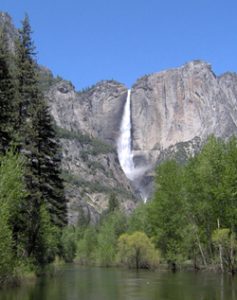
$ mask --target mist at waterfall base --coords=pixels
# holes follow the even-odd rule
[[[119,161],[122,169],[127,177],[134,185],[134,186],[138,191],[144,202],[146,202],[148,196],[145,190],[141,185],[141,181],[142,177],[149,168],[148,166],[142,166],[136,167],[133,160],[133,155],[131,147],[132,143],[131,138],[131,131],[132,127],[131,122],[131,90],[128,90],[127,97],[124,108],[120,128],[120,133],[117,144],[117,149]]]

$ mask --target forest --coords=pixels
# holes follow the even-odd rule
[[[31,36],[31,29],[28,16],[22,21],[22,27],[19,32],[13,52],[9,48],[6,31],[3,26],[0,37],[0,115],[1,119],[0,130],[0,223],[0,284],[17,279],[24,273],[40,273],[44,266],[53,261],[56,255],[60,255],[61,251],[60,237],[63,229],[67,223],[67,208],[63,184],[61,177],[61,166],[60,147],[55,132],[53,122],[50,115],[49,110],[39,86],[38,71],[35,55],[35,48]]]
[[[116,200],[116,195],[112,194],[109,200],[109,208],[97,226],[92,227],[82,223],[76,229],[68,228],[71,232],[71,240],[75,246],[74,259],[82,264],[95,264],[104,266],[121,265],[128,267],[154,269],[163,264],[174,270],[185,268],[191,268],[195,270],[213,270],[217,271],[235,273],[237,268],[236,259],[237,242],[236,238],[237,220],[237,203],[236,199],[237,191],[237,139],[234,137],[225,142],[211,136],[204,145],[200,153],[188,160],[184,165],[172,160],[165,161],[156,168],[155,193],[147,204],[142,204],[128,217],[119,211],[119,204]]]
[[[31,274],[41,275],[49,265],[59,260],[86,265],[107,266],[121,266],[132,268],[156,269],[163,264],[174,270],[186,267],[190,267],[196,270],[203,269],[211,269],[234,273],[237,269],[237,241],[236,237],[237,227],[237,139],[233,137],[227,141],[223,141],[213,136],[209,137],[198,154],[182,164],[174,160],[165,161],[157,167],[155,177],[155,191],[148,203],[139,205],[130,216],[122,212],[115,193],[110,193],[108,209],[102,215],[99,223],[95,225],[88,224],[82,213],[77,226],[67,225],[67,202],[64,195],[64,183],[62,178],[60,145],[53,121],[39,83],[39,72],[36,60],[34,43],[31,38],[31,29],[28,16],[26,16],[19,31],[14,52],[10,52],[4,27],[0,34],[0,219],[0,285],[10,282],[18,282],[21,277]]]

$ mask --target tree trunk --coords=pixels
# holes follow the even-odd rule
[[[223,261],[223,251],[222,246],[223,245],[219,244],[219,250],[220,264],[221,271],[224,272]],[[220,225],[219,218],[217,219],[218,231],[220,229]]]
[[[206,267],[207,265],[206,259],[203,251],[202,248],[198,234],[196,232],[196,237],[198,245],[202,258],[204,266]]]

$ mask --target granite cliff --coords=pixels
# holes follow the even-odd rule
[[[62,166],[66,183],[66,195],[69,200],[69,219],[71,223],[78,223],[82,217],[93,223],[97,222],[101,214],[107,209],[108,205],[109,197],[114,193],[119,201],[121,209],[128,213],[133,210],[139,198],[134,192],[133,188],[120,167],[116,150],[116,142],[119,134],[120,120],[126,98],[127,90],[123,85],[114,81],[103,81],[88,89],[77,93],[70,82],[59,79],[54,81],[44,92],[50,106],[52,115],[55,121],[56,127],[62,148]]]
[[[157,163],[163,160],[167,157],[177,157],[184,160],[187,156],[192,155],[198,150],[209,135],[213,134],[218,137],[225,139],[237,133],[237,74],[233,73],[227,73],[219,77],[214,74],[210,65],[202,61],[192,61],[178,68],[169,70],[143,77],[134,84],[131,94],[132,124],[132,145],[134,156],[134,160],[137,166],[147,166],[152,171]],[[150,187],[147,192],[149,193]]]

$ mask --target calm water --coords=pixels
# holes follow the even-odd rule
[[[174,274],[169,272],[163,271],[156,272],[138,271],[140,272],[117,269],[87,268],[82,268],[75,266],[66,266],[54,278],[42,278],[36,283],[26,284],[22,287],[0,291],[0,299],[3,300],[219,300],[228,300],[237,299],[237,279],[230,276],[222,276],[219,274],[180,272]]]

